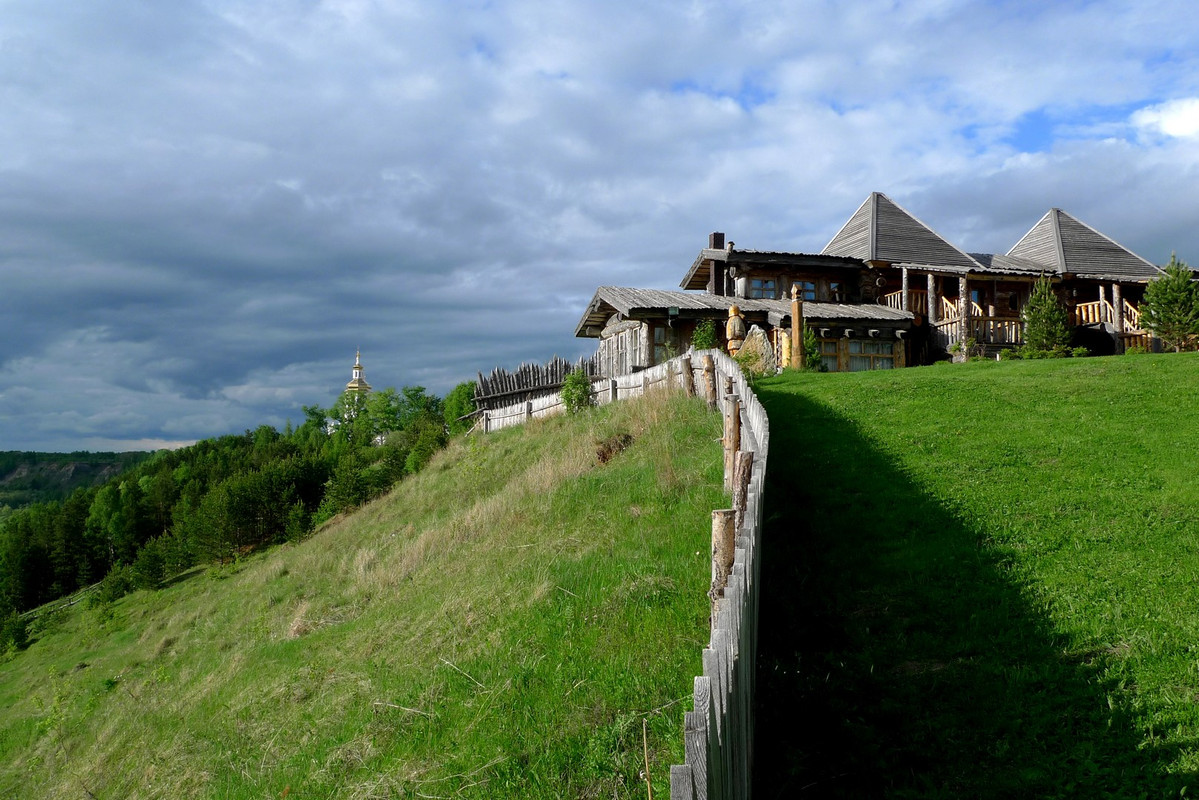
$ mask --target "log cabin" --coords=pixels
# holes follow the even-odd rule
[[[1133,345],[1148,347],[1152,337],[1141,327],[1138,307],[1148,282],[1162,273],[1158,267],[1058,208],[1049,209],[1005,254],[966,253],[882,193],[873,192],[818,254],[739,249],[721,233],[712,233],[675,291],[599,286],[576,328],[576,337],[598,338],[597,358],[601,374],[618,376],[644,369],[687,349],[697,321],[712,318],[721,332],[732,306],[737,306],[747,325],[758,325],[785,359],[796,297],[804,323],[818,335],[823,366],[830,371],[855,371],[925,364],[948,358],[956,343],[968,341],[988,357],[1022,344],[1021,312],[1036,279],[1047,277],[1068,311],[1076,342],[1099,354],[1120,352]]]

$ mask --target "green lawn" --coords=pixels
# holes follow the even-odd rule
[[[872,373],[780,376],[757,385],[771,422],[758,691],[757,783],[759,800],[787,797],[1174,797],[1199,791],[1199,488],[1199,354],[1031,362],[975,363]]]
[[[457,442],[419,474],[350,518],[335,521],[301,544],[274,548],[229,567],[181,575],[169,589],[136,593],[109,607],[74,606],[35,628],[33,646],[0,665],[0,797],[73,798],[471,798],[644,797],[644,749],[658,797],[668,796],[669,764],[683,760],[681,725],[707,638],[710,511],[728,505],[721,489],[720,419],[700,401],[659,395]],[[633,444],[605,465],[596,463],[596,441],[627,432]]]

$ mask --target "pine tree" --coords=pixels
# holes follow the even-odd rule
[[[1031,295],[1022,312],[1022,319],[1024,327],[1024,342],[1022,353],[1025,357],[1060,357],[1066,355],[1066,348],[1070,340],[1067,312],[1053,291],[1050,281],[1043,276],[1034,285]]]
[[[1164,274],[1149,282],[1141,306],[1142,324],[1176,352],[1194,347],[1194,337],[1199,334],[1199,287],[1194,283],[1192,270],[1172,254],[1170,261],[1164,269]]]

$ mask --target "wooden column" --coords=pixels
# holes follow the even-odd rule
[[[970,324],[971,304],[969,293],[967,277],[963,275],[959,277],[959,296],[960,318],[960,340],[963,341],[969,337],[971,328]]]
[[[803,343],[804,328],[803,309],[803,301],[799,294],[799,287],[793,284],[791,288],[791,318],[792,322],[791,335],[791,364],[798,369],[804,369],[806,365],[805,361],[806,355]]]
[[[1117,334],[1121,334],[1125,332],[1122,295],[1121,286],[1117,283],[1113,283],[1112,288],[1112,304],[1114,308],[1114,318],[1113,322]]]
[[[931,272],[927,276],[927,314],[929,325],[936,325],[938,321],[938,316],[939,308],[936,295],[935,277]]]
[[[685,392],[688,397],[695,397],[695,388],[694,377],[690,355],[683,357],[680,361],[682,376],[682,384]]]
[[[909,272],[906,266],[901,269],[901,310],[906,311],[910,311],[909,294]]]
[[[1104,322],[1111,321],[1106,319],[1106,312],[1105,305],[1107,297],[1106,293],[1106,289],[1101,283],[1098,288],[1099,292],[1099,303],[1100,301],[1099,316],[1100,322]]]

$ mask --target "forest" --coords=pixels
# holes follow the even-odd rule
[[[90,603],[109,603],[136,588],[151,589],[197,565],[228,562],[259,547],[301,539],[327,519],[383,493],[403,477],[420,470],[449,437],[466,430],[465,416],[473,410],[473,383],[458,384],[443,400],[417,385],[368,393],[344,393],[331,408],[303,406],[303,421],[295,428],[290,421],[282,432],[267,424],[239,435],[225,435],[172,451],[158,451],[100,486],[78,487],[63,500],[35,503],[9,513],[0,524],[0,654],[27,645],[28,611],[91,586]]]

